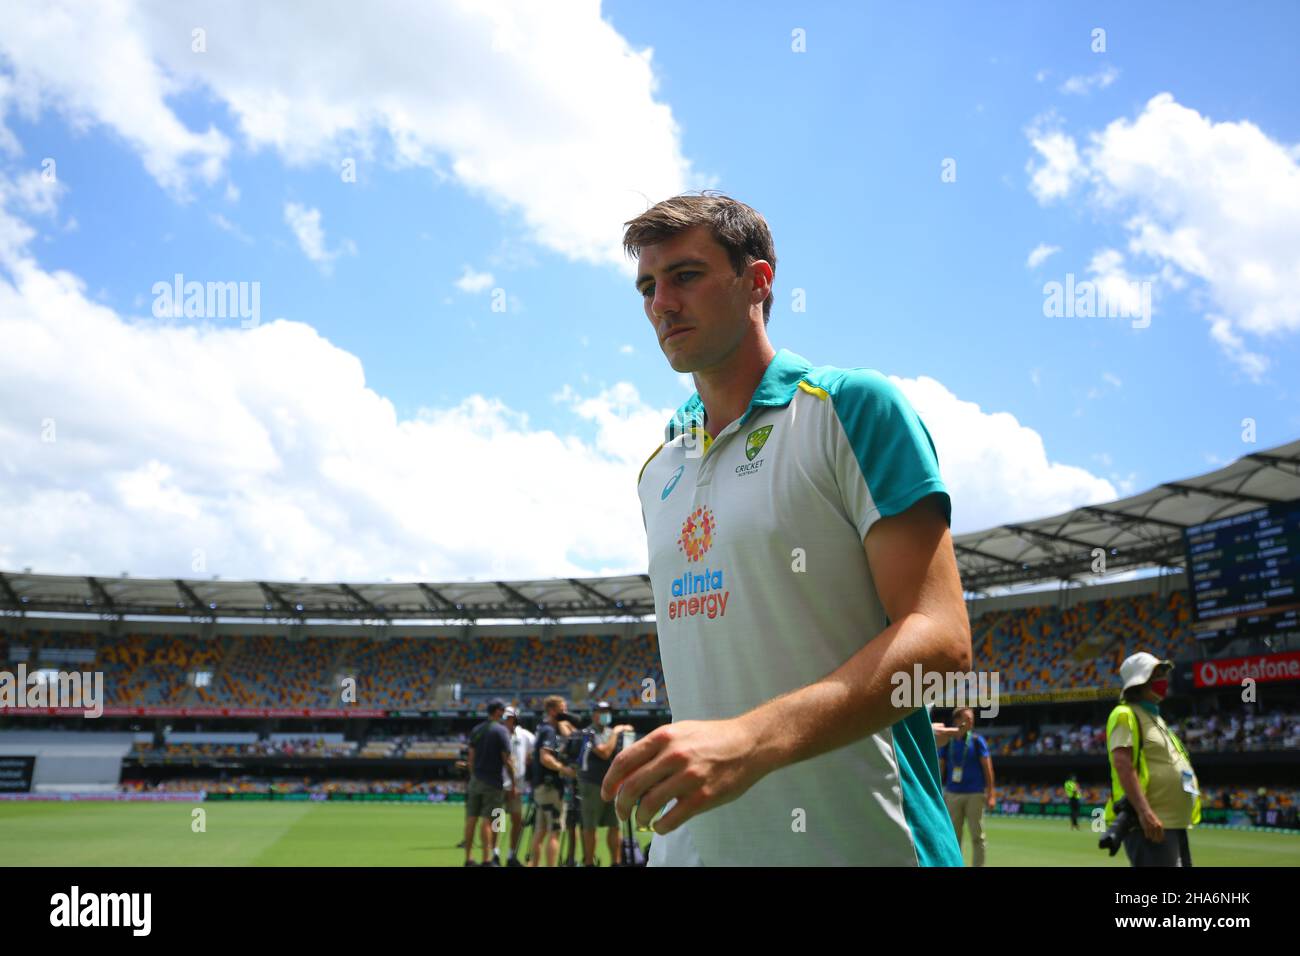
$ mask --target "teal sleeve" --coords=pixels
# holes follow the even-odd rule
[[[944,517],[951,524],[951,500],[940,473],[936,449],[926,427],[899,388],[880,372],[866,369],[850,369],[831,385],[829,392],[837,419],[842,429],[843,447],[837,450],[836,469],[846,509],[863,536],[876,519],[902,513],[919,500],[931,494],[941,494]]]

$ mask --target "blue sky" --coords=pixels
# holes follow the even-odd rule
[[[665,414],[690,394],[659,352],[618,246],[624,219],[682,189],[719,188],[759,209],[772,227],[778,255],[771,339],[819,364],[874,367],[898,377],[936,436],[959,532],[1046,514],[1196,474],[1300,434],[1294,375],[1300,331],[1300,130],[1295,5],[1145,4],[1002,4],[996,14],[966,4],[577,4],[541,19],[529,4],[503,4],[496,22],[473,4],[437,6],[417,18],[399,4],[379,4],[375,24],[361,24],[348,4],[254,18],[251,5],[126,5],[117,13],[58,18],[46,4],[18,4],[0,38],[0,318],[0,396],[0,567],[62,572],[352,578],[520,576],[643,570],[645,545],[633,484]],[[1044,284],[1067,276],[1104,282],[1149,282],[1154,306],[1145,329],[1123,318],[1044,317]],[[154,285],[179,272],[188,280],[259,284],[260,323],[153,315]]]

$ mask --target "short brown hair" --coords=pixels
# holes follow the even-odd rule
[[[555,710],[562,708],[565,702],[563,697],[557,695],[553,695],[545,698],[543,702],[543,707],[545,712],[549,713]]]
[[[698,196],[682,194],[660,202],[625,224],[623,244],[627,255],[638,258],[643,247],[659,243],[698,225],[709,225],[713,238],[726,250],[732,266],[739,277],[750,263],[761,260],[768,262],[775,274],[777,261],[771,232],[763,216],[754,209],[715,190],[704,190]],[[769,321],[774,294],[770,291],[763,303],[764,324]]]

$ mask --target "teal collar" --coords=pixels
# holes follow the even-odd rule
[[[757,406],[780,407],[789,403],[800,381],[804,378],[812,367],[806,359],[786,349],[781,349],[776,354],[765,371],[751,399],[742,421],[748,418]],[[705,409],[700,395],[696,392],[677,409],[665,430],[665,440],[669,441],[692,428],[704,428]]]
[[[1160,716],[1159,708],[1158,704],[1153,703],[1147,700],[1140,700],[1135,703],[1153,716],[1158,717]]]

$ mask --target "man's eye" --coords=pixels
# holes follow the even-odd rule
[[[644,287],[642,291],[643,297],[648,297],[653,295],[654,286],[652,284]]]
[[[694,271],[684,271],[676,274],[677,278],[681,279],[687,276],[692,276],[700,274]]]

